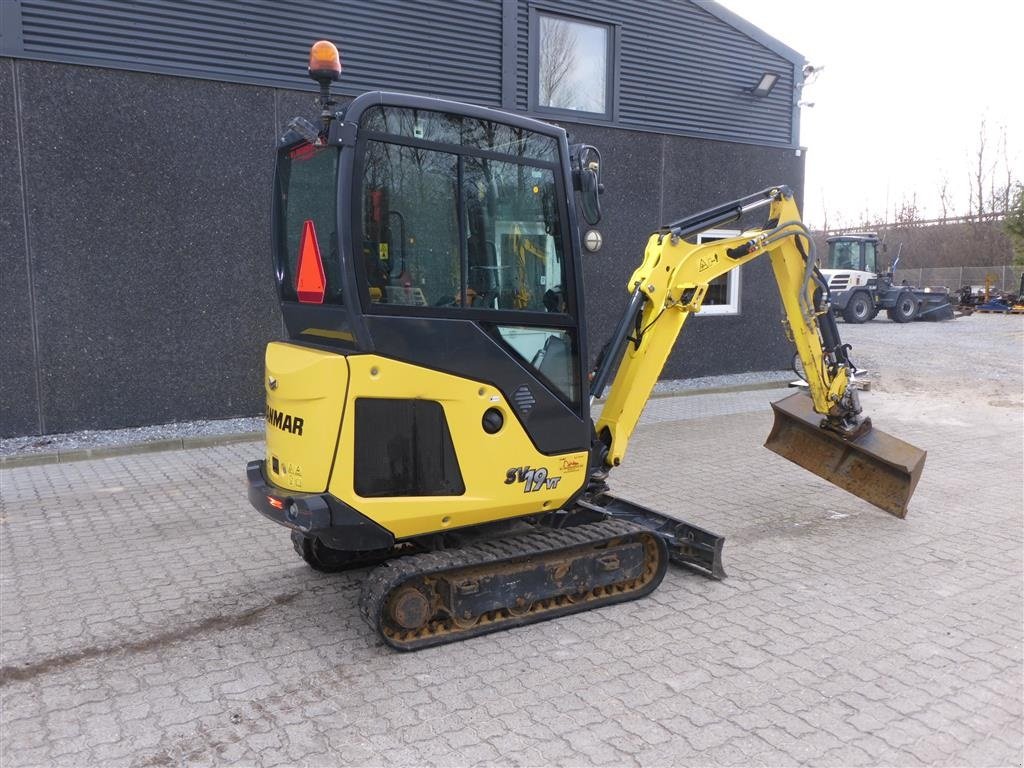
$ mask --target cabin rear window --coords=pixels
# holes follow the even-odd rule
[[[277,279],[282,299],[297,301],[296,282],[301,236],[307,220],[312,223],[326,279],[325,303],[342,304],[342,281],[337,228],[337,183],[338,149],[330,147],[318,148],[308,144],[300,144],[278,155],[276,208],[277,224],[277,244],[276,263]]]

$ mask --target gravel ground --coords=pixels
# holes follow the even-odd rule
[[[1004,409],[1019,420],[1024,406],[1024,393],[1021,386],[1021,372],[1024,365],[1024,316],[977,314],[939,323],[919,322],[902,325],[881,318],[862,325],[838,324],[843,341],[852,345],[851,358],[858,367],[866,368],[874,389],[900,396],[896,401],[912,399],[914,409],[925,409],[926,414],[950,418],[949,407],[951,398],[967,411],[982,404]]]
[[[654,387],[654,396],[682,393],[692,393],[712,389],[749,388],[758,388],[762,385],[773,384],[790,381],[793,377],[793,372],[788,369],[778,371],[761,371],[738,374],[716,376],[700,377],[689,379],[660,381]]]
[[[17,457],[95,449],[118,448],[126,446],[187,440],[194,438],[259,433],[262,429],[262,420],[259,416],[229,419],[186,422],[112,430],[92,430],[41,436],[29,436],[10,438],[0,440],[0,457]]]

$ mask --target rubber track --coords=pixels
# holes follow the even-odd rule
[[[667,566],[668,556],[664,543],[646,528],[627,521],[607,520],[563,529],[549,529],[489,541],[458,549],[444,550],[397,558],[372,570],[364,582],[359,602],[360,612],[368,624],[388,644],[400,650],[415,650],[465,639],[483,634],[645,596],[660,584]],[[599,597],[589,601],[514,618],[500,620],[466,629],[420,638],[402,645],[384,634],[381,621],[386,601],[390,593],[407,580],[462,568],[494,564],[554,553],[559,550],[603,543],[623,535],[646,534],[654,537],[661,555],[661,561],[651,581],[634,591]]]

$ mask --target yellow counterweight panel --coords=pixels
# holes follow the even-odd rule
[[[273,341],[267,346],[265,359],[266,427],[266,463],[269,481],[282,488],[304,492],[321,492],[326,490],[343,415],[348,378],[348,366],[346,357],[305,347]]]
[[[503,395],[491,385],[373,355],[360,355],[349,357],[350,377],[345,414],[354,414],[356,398],[424,399],[439,402],[444,410],[465,486],[463,495],[370,498],[358,497],[353,488],[355,424],[352,417],[343,420],[329,492],[392,532],[399,539],[540,512],[556,510],[583,486],[586,479],[587,452],[576,452],[551,456],[538,453]],[[483,412],[493,407],[501,411],[505,423],[496,434],[488,434],[482,427]],[[533,469],[532,483],[519,479]],[[510,470],[521,470],[522,474],[515,472],[513,482],[507,482]]]

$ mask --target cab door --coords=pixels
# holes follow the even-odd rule
[[[500,390],[538,451],[550,455],[587,449],[590,442],[589,410],[583,373],[586,353],[582,330],[575,220],[568,177],[568,147],[563,129],[504,113],[414,97],[397,97],[396,104],[350,104],[348,116],[359,121],[352,187],[352,244],[365,321],[375,353],[494,385]]]

